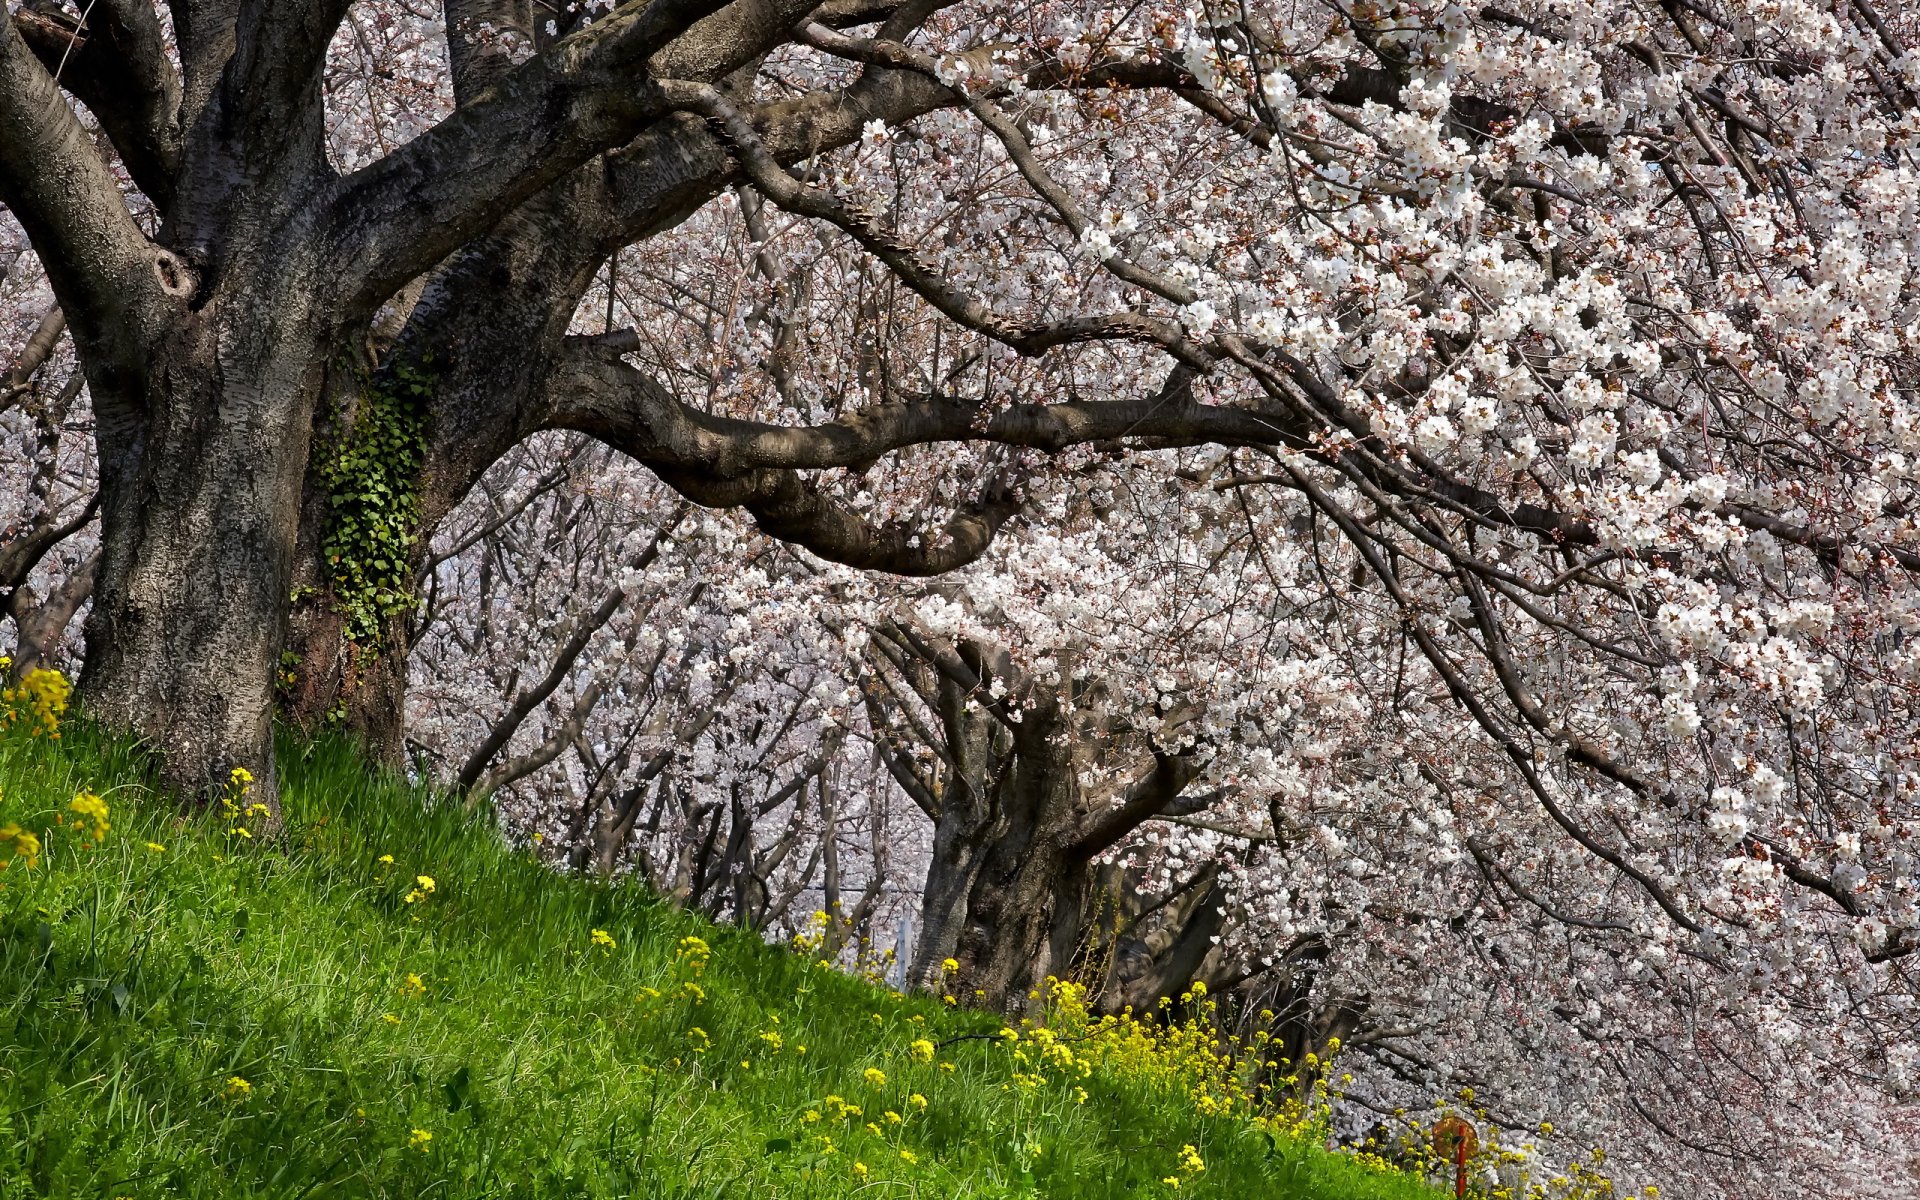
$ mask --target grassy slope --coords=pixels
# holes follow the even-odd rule
[[[50,850],[38,869],[0,871],[0,1197],[637,1196],[1233,1196],[1405,1200],[1431,1196],[1411,1181],[1220,1118],[1203,1117],[1175,1090],[1103,1067],[1084,1080],[1089,1099],[1076,1103],[1071,1079],[1017,1087],[1010,1047],[992,1038],[956,1041],[937,1052],[953,1069],[913,1061],[910,1042],[998,1030],[999,1021],[876,989],[745,934],[713,928],[642,893],[555,877],[446,805],[430,812],[407,786],[369,777],[347,751],[326,746],[293,752],[285,764],[290,835],[281,849],[240,848],[216,814],[185,821],[143,788],[132,756],[72,726],[60,746],[0,735],[0,820],[46,831]],[[97,849],[53,821],[82,786],[107,795],[114,827]],[[713,961],[698,979],[707,999],[635,1001],[647,986],[669,993],[691,972],[675,947],[688,934],[710,941]],[[1184,1143],[1197,1145],[1208,1168],[1169,1188]],[[418,873],[438,883],[425,904],[403,902]],[[866,1110],[864,1117],[833,1119],[830,1093]],[[906,1118],[876,1136],[863,1127],[890,1109]],[[711,1037],[711,1049],[694,1054],[695,1025]],[[404,994],[407,974],[421,976],[424,995]],[[618,947],[596,947],[592,930],[608,930]]]

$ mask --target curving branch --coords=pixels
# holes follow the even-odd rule
[[[180,147],[181,82],[168,54],[157,14],[149,0],[92,0],[82,21],[57,10],[22,8],[12,17],[22,37],[63,88],[79,99],[96,117],[136,185],[164,212],[171,204]]]
[[[933,576],[963,567],[986,553],[999,529],[1020,510],[1021,504],[1012,488],[993,484],[979,499],[960,508],[936,529],[901,523],[874,524],[827,495],[795,471],[771,469],[725,479],[656,463],[647,463],[665,483],[696,503],[715,508],[744,507],[767,535],[802,546],[819,557],[845,565],[906,576]]]
[[[643,461],[699,469],[723,479],[758,470],[859,467],[910,446],[952,442],[983,442],[1053,451],[1090,443],[1170,441],[1247,445],[1302,445],[1311,428],[1296,418],[1261,410],[1201,404],[1192,393],[1193,371],[1176,364],[1157,392],[1127,400],[1018,404],[995,409],[985,402],[936,393],[870,405],[813,426],[790,426],[741,420],[712,414],[685,404],[618,356],[639,343],[631,334],[571,339],[537,425],[573,429],[590,434]]]
[[[142,307],[168,289],[165,273],[173,260],[150,245],[131,217],[112,174],[51,76],[25,41],[12,20],[0,22],[0,199],[23,225],[45,269],[61,307],[84,351],[92,351],[97,369],[136,364],[141,356],[139,332],[148,324]]]

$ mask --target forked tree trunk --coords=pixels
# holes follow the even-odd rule
[[[222,788],[236,767],[253,774],[253,798],[278,809],[272,754],[272,680],[284,637],[302,478],[307,464],[312,411],[321,375],[320,339],[303,326],[300,307],[276,297],[248,297],[245,303],[231,297],[183,315],[142,380],[92,380],[97,391],[135,398],[100,418],[102,555],[86,632],[89,645],[80,687],[90,711],[108,725],[138,734],[157,755],[166,781],[192,794]]]

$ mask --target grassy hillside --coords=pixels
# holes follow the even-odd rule
[[[463,1197],[1212,1196],[1395,1200],[1431,1196],[1409,1179],[1315,1148],[1316,1136],[1206,1111],[1233,1104],[1228,1084],[1204,1082],[1205,1046],[1148,1044],[1137,1031],[1086,1028],[1065,1012],[1057,1029],[1002,1031],[1000,1020],[878,990],[790,950],[683,915],[640,891],[557,878],[448,805],[368,773],[341,747],[306,747],[284,756],[288,836],[271,848],[248,837],[245,802],[186,819],[145,786],[134,756],[70,723],[60,743],[0,733],[0,878],[0,1197]],[[37,865],[23,840],[8,825],[43,841]]]

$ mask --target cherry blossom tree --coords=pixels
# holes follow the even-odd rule
[[[302,720],[332,714],[397,754],[410,645],[450,698],[422,758],[478,791],[544,787],[591,867],[619,870],[652,825],[652,877],[753,918],[811,836],[824,857],[841,817],[900,831],[877,782],[850,808],[811,766],[827,746],[933,818],[922,969],[946,939],[1004,999],[1102,933],[1082,901],[1119,879],[1143,942],[1219,923],[1193,972],[1298,1009],[1301,1047],[1344,1027],[1367,1057],[1353,1099],[1389,1110],[1463,1079],[1492,1084],[1491,1118],[1517,1130],[1570,1105],[1582,1135],[1632,1130],[1647,1168],[1683,1150],[1703,1190],[1899,1193],[1913,1111],[1920,771],[1915,771],[1915,243],[1916,17],[1862,0],[1094,4],[676,2],[541,9],[510,3],[267,5],[104,0],[13,8],[0,32],[0,199],[30,245],[9,250],[6,402],[28,500],[5,516],[10,594],[51,622],[91,597],[83,689],[98,716],[144,734],[187,785],[246,764],[264,779],[275,679]],[[522,592],[562,619],[506,635],[545,660],[452,663],[497,637],[488,570],[544,552],[564,560]],[[620,456],[697,506],[741,509],[786,552],[647,490],[627,530],[569,543],[566,515],[629,485]],[[976,799],[1045,819],[1046,837],[941,845]],[[698,602],[666,545],[692,519],[714,580]],[[566,454],[584,475],[491,532],[453,549],[531,496]],[[86,404],[95,451],[80,462],[70,428]],[[785,654],[799,690],[750,661]]]

